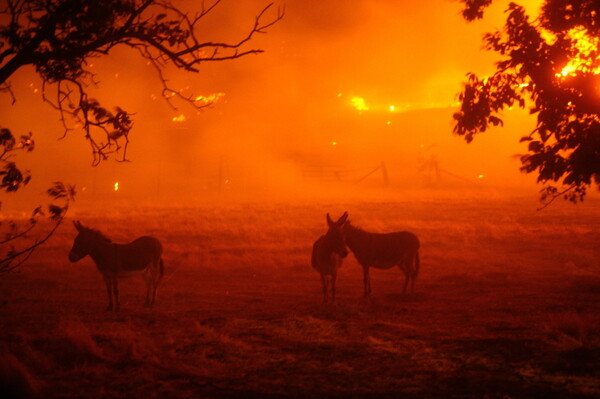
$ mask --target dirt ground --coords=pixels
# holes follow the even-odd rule
[[[89,257],[73,265],[66,259],[76,231],[69,222],[17,272],[0,277],[0,387],[4,397],[85,398],[367,397],[392,398],[600,398],[600,200],[592,198],[577,207],[563,202],[537,213],[534,202],[516,198],[485,200],[467,199],[271,205],[261,204],[135,209],[106,212],[74,211],[72,217],[107,234],[117,242],[126,242],[146,233],[159,237],[165,246],[166,273],[155,308],[145,309],[143,280],[135,278],[120,280],[121,312],[105,312],[106,296],[103,281]],[[344,263],[338,279],[338,299],[334,305],[323,305],[319,276],[310,266],[310,249],[314,240],[325,231],[325,211],[337,216],[348,209],[352,222],[370,231],[410,230],[421,238],[421,271],[414,294],[399,295],[403,279],[399,270],[372,270],[373,296],[362,299],[362,272],[351,254]]]

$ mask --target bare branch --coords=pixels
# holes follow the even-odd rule
[[[0,85],[0,93],[3,92],[8,92],[11,97],[12,101],[11,100],[11,105],[14,105],[16,102],[16,98],[13,91],[12,90],[12,86],[11,88],[10,82],[5,82],[1,84]]]
[[[37,248],[44,244],[56,231],[63,221],[68,211],[70,203],[74,198],[76,189],[72,186],[68,186],[60,182],[55,182],[53,186],[46,191],[51,198],[64,201],[64,205],[60,206],[53,204],[48,205],[49,219],[53,224],[52,228],[40,239],[36,239],[32,244],[25,245],[25,247],[15,251],[11,249],[0,261],[0,275],[14,270],[26,262]],[[21,240],[35,228],[38,224],[30,220],[30,227],[21,232],[15,232],[16,227],[13,227],[11,232],[5,240],[0,243],[0,248],[7,243],[19,239]],[[42,214],[41,207],[37,207],[34,211],[32,218],[36,218],[37,216]],[[13,221],[11,225],[16,226]]]

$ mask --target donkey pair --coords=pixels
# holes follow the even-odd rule
[[[341,267],[343,260],[348,254],[347,245],[363,269],[364,296],[368,297],[371,293],[371,289],[369,269],[372,267],[380,269],[389,269],[397,265],[406,277],[402,293],[406,293],[409,282],[411,283],[411,291],[414,291],[414,284],[419,272],[420,264],[419,251],[420,243],[418,238],[412,233],[405,231],[386,233],[372,233],[352,225],[348,220],[348,214],[346,211],[335,223],[327,213],[326,217],[328,226],[328,232],[317,239],[313,245],[312,256],[312,266],[320,273],[323,287],[324,303],[335,300],[335,286],[337,275],[337,270]]]

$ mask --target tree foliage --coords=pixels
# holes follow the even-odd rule
[[[501,55],[493,75],[480,78],[471,72],[459,96],[460,110],[454,114],[455,125],[454,132],[469,141],[492,126],[502,126],[502,111],[514,106],[527,107],[537,118],[536,128],[520,139],[528,143],[527,152],[521,156],[521,170],[527,173],[537,172],[537,181],[546,185],[541,192],[546,205],[561,195],[574,202],[583,200],[587,189],[593,185],[600,186],[600,2],[593,0],[545,0],[537,18],[530,18],[524,7],[511,2],[506,11],[507,17],[503,29],[485,34],[483,40],[485,48]],[[463,17],[469,21],[483,17],[485,8],[491,4],[491,0],[461,0],[464,4]]]

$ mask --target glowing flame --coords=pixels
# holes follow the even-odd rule
[[[390,112],[394,112],[395,110],[395,105],[390,105],[389,108]]]
[[[352,104],[357,110],[361,112],[364,111],[368,111],[369,109],[364,98],[356,96],[353,96],[351,100]]]
[[[479,174],[478,177],[478,179],[483,179],[485,176],[483,174]]]
[[[579,55],[569,60],[567,64],[563,68],[560,73],[555,74],[558,77],[575,76],[578,71],[587,72],[591,72],[594,74],[600,74],[600,57],[598,54],[600,39],[596,36],[590,35],[586,29],[580,26],[572,29],[567,33],[567,37],[572,41],[575,49]]]
[[[571,60],[570,63],[565,66],[559,74],[556,74],[557,77],[564,77],[569,75],[574,76],[576,75],[577,68],[575,65],[571,65],[571,62],[573,62],[573,60]]]
[[[118,191],[119,189],[119,184],[120,183],[116,182],[114,184],[114,191]]]
[[[226,93],[217,92],[219,93],[214,93],[207,96],[199,96],[195,98],[195,102],[200,103],[200,105],[208,105],[216,102],[222,98],[225,94]]]
[[[336,140],[335,142],[334,140],[331,144],[332,146],[336,146],[337,144]]]
[[[175,122],[183,122],[187,119],[186,118],[184,114],[179,114],[181,115],[172,118],[172,121]]]

